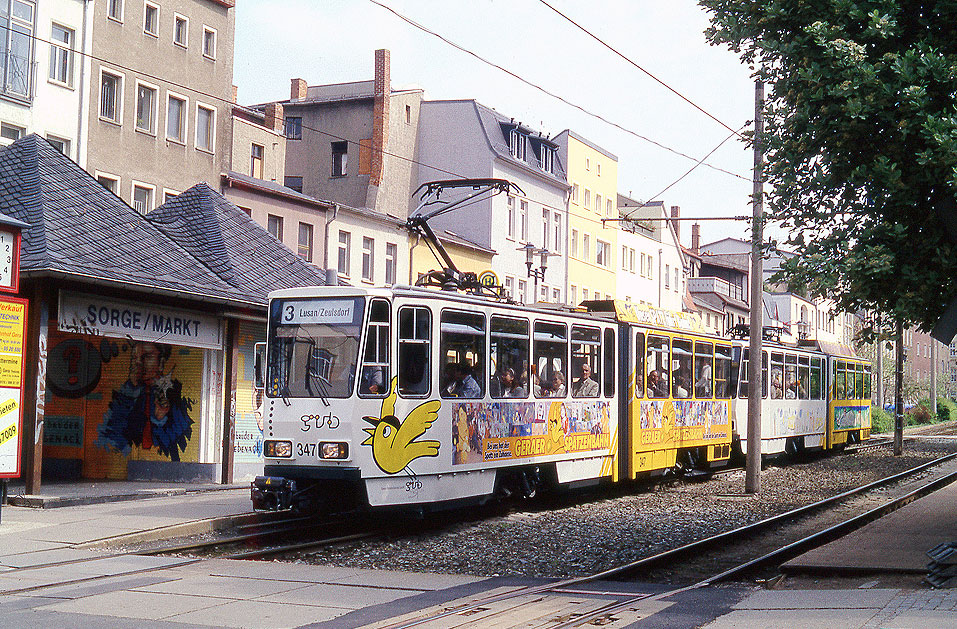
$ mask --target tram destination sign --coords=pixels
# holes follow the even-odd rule
[[[157,342],[210,349],[222,349],[222,327],[218,318],[189,311],[166,308],[143,303],[126,302],[77,293],[60,292],[58,329],[65,332]]]
[[[288,325],[319,324],[357,324],[356,317],[361,311],[356,300],[352,299],[288,300],[281,303],[280,323]]]

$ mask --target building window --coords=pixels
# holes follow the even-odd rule
[[[514,277],[510,276],[506,276],[504,285],[507,297],[512,298],[514,294]]]
[[[554,218],[554,252],[557,254],[561,254],[563,249],[562,244],[563,240],[562,223],[562,218],[559,213],[555,213]]]
[[[596,162],[596,168],[597,176],[601,177],[601,166],[600,162]]]
[[[595,211],[600,214],[602,210],[602,197],[601,195],[596,193],[595,198]]]
[[[105,71],[101,71],[100,110],[100,118],[117,123],[121,123],[122,83],[122,77]]]
[[[590,262],[590,235],[584,233],[583,237],[582,258],[585,262]]]
[[[555,303],[561,303],[561,290],[558,288],[553,288],[552,291],[552,301]]]
[[[110,19],[122,22],[123,18],[123,0],[108,0],[107,10],[107,14]]]
[[[542,170],[549,173],[553,173],[554,152],[553,149],[543,144],[540,150],[540,163]]]
[[[590,208],[591,204],[591,193],[589,189],[585,187],[584,191],[583,202],[583,206],[586,210]]]
[[[654,258],[652,255],[648,255],[647,258],[648,266],[646,276],[647,274],[648,279],[654,279],[653,267],[654,265]]]
[[[299,223],[298,246],[298,255],[310,264],[313,260],[313,225],[301,222]]]
[[[0,54],[3,58],[0,92],[28,99],[33,97],[33,81],[35,74],[33,66],[34,50],[33,40],[34,38],[35,2],[23,0],[0,0]]]
[[[155,134],[156,124],[157,88],[137,82],[136,115],[135,129],[149,133]]]
[[[601,266],[607,267],[611,267],[611,246],[609,243],[598,240],[596,240],[596,263]]]
[[[680,289],[679,274],[679,269],[675,266],[674,273],[674,290],[679,293]]]
[[[302,117],[285,117],[285,135],[287,139],[294,140],[302,140]]]
[[[114,194],[119,195],[119,178],[115,176],[102,173],[96,173],[96,179],[102,186]]]
[[[397,276],[397,244],[387,242],[385,252],[385,284],[390,285],[395,284]]]
[[[251,145],[251,155],[250,176],[254,178],[263,179],[264,146],[253,143]]]
[[[147,214],[153,209],[154,195],[154,187],[134,183],[133,188],[133,206],[135,210],[141,214]]]
[[[362,245],[362,279],[369,282],[373,281],[374,275],[374,240],[369,237],[364,237]]]
[[[406,104],[405,109],[405,116],[406,124],[411,124],[411,106]]]
[[[635,273],[635,251],[633,248],[629,248],[629,270],[631,273]]]
[[[624,245],[621,248],[622,271],[627,271],[627,259],[628,247]]]
[[[167,118],[167,138],[181,144],[185,144],[186,136],[186,122],[187,102],[185,98],[169,93],[168,95]]]
[[[159,7],[148,2],[146,2],[144,12],[144,32],[153,36],[158,37]]]
[[[577,296],[577,287],[574,285],[570,285],[570,301],[571,305],[578,305]]]
[[[612,199],[610,198],[606,198],[606,216],[610,217],[613,216],[613,208]]]
[[[523,199],[520,203],[520,238],[523,242],[528,240],[528,202]]]
[[[25,129],[21,127],[7,123],[0,123],[0,137],[5,145],[22,138],[25,132]]]
[[[69,157],[70,155],[70,140],[54,136],[48,135],[47,140],[51,145],[61,153]]]
[[[577,229],[572,229],[571,234],[570,257],[577,258],[579,254],[578,239],[579,233]]]
[[[542,249],[549,249],[549,244],[551,228],[551,212],[547,208],[543,208],[543,232]]]
[[[207,152],[214,152],[215,134],[215,118],[216,112],[214,108],[208,107],[197,103],[196,126],[196,147]]]
[[[346,175],[346,171],[348,159],[348,142],[344,141],[331,142],[332,160],[332,176],[337,177]]]
[[[518,282],[518,290],[517,299],[518,303],[526,303],[527,281],[519,279]]]
[[[180,193],[169,189],[164,189],[163,196],[163,203],[165,204],[172,200],[176,198]]]
[[[283,238],[283,217],[269,214],[267,217],[267,228],[269,232],[273,237],[282,242]]]
[[[510,239],[515,237],[516,224],[515,207],[515,198],[510,195],[507,199],[507,234]]]
[[[578,203],[579,191],[579,186],[576,182],[572,186],[571,201],[577,203]]]
[[[203,56],[210,59],[216,59],[216,47],[217,31],[207,26],[204,26],[203,43]]]
[[[339,235],[338,262],[337,272],[344,276],[349,276],[350,272],[351,244],[351,233],[340,230]]]
[[[585,160],[585,165],[586,171],[590,171],[590,158],[586,157]]]
[[[670,286],[670,265],[666,264],[664,272],[664,288],[669,290]]]
[[[303,187],[303,176],[284,176],[284,183],[285,187],[289,188],[298,192],[302,193]]]
[[[75,38],[75,34],[73,30],[53,23],[52,27],[50,57],[49,78],[53,81],[72,87],[73,83],[73,65],[74,55],[73,50]]]
[[[188,47],[188,18],[178,14],[174,14],[174,19],[173,42],[177,45],[181,46],[185,48]]]
[[[517,130],[511,130],[509,137],[509,147],[511,155],[517,159],[524,161],[526,159],[527,145],[527,136],[521,133]]]

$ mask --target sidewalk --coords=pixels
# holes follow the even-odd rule
[[[227,490],[248,489],[249,483],[237,483],[230,485],[207,483],[171,483],[151,481],[123,481],[101,480],[58,481],[42,483],[39,494],[29,495],[25,494],[25,485],[21,480],[17,479],[8,483],[6,505],[39,508],[51,508],[94,504],[151,498],[162,496],[174,496]]]

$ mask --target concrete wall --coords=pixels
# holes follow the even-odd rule
[[[221,172],[229,166],[230,154],[233,48],[235,10],[212,0],[165,0],[159,4],[158,36],[144,33],[144,1],[126,0],[121,22],[107,16],[108,2],[94,2],[92,52],[97,59],[92,62],[89,154],[87,168],[92,174],[105,173],[120,179],[118,193],[124,200],[131,201],[133,180],[156,187],[154,207],[161,204],[164,189],[180,192],[203,180],[216,187]],[[100,82],[103,69],[122,76],[122,111],[119,124],[100,118]],[[155,87],[158,91],[155,133],[135,129],[137,80]],[[187,99],[185,143],[167,139],[166,130],[168,97],[171,92]],[[197,103],[216,111],[216,135],[212,152],[196,147]],[[188,38],[186,49],[173,42],[174,13],[188,18]],[[216,30],[215,60],[203,55],[204,25]]]
[[[284,186],[286,138],[283,132],[269,129],[263,126],[234,115],[232,127],[231,170],[247,175],[252,176],[251,167],[251,149],[253,143],[264,147],[264,158],[262,179],[276,182]]]
[[[418,185],[416,179],[417,141],[418,137],[419,115],[423,94],[420,90],[395,93],[391,95],[387,152],[383,157],[383,180],[378,188],[370,187],[366,207],[373,207],[381,212],[405,219],[415,206],[412,199],[412,193]]]

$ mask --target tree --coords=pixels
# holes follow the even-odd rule
[[[779,222],[789,234],[787,243],[798,254],[783,266],[784,279],[806,287],[812,295],[833,298],[842,310],[872,309],[930,329],[957,293],[957,248],[948,235],[944,224],[957,219],[957,1],[879,0],[700,0],[713,19],[706,35],[712,44],[726,44],[752,66],[769,86],[765,110],[769,220]]]

